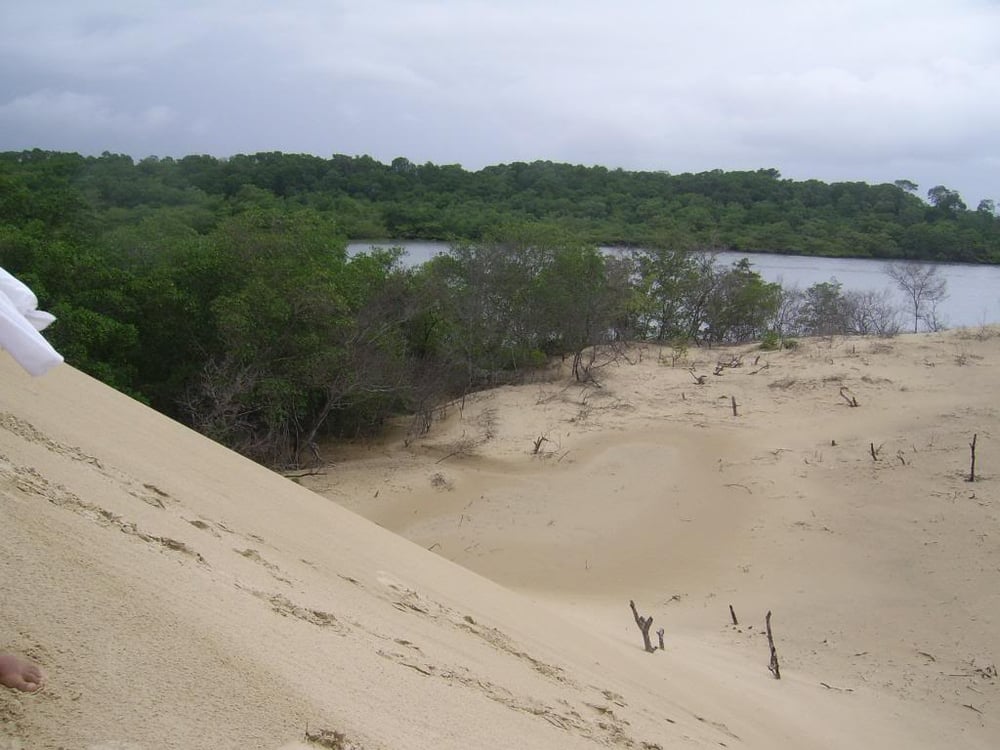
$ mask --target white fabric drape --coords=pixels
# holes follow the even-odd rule
[[[39,332],[56,320],[53,315],[37,309],[38,301],[32,290],[4,269],[0,267],[0,348],[8,351],[21,366],[33,376],[41,375],[62,362],[63,358]]]

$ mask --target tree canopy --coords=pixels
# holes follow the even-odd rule
[[[318,156],[269,152],[218,158],[202,155],[140,159],[106,153],[98,157],[36,150],[0,154],[0,214],[54,220],[53,211],[76,214],[78,228],[81,211],[104,230],[137,223],[155,214],[204,234],[229,213],[249,207],[308,207],[332,217],[349,239],[400,239],[479,240],[504,223],[545,222],[595,244],[683,249],[710,247],[737,251],[994,263],[1000,262],[1000,222],[988,198],[971,211],[958,193],[942,185],[932,186],[923,201],[914,182],[903,179],[887,184],[785,180],[776,169],[673,174],[537,161],[495,165],[471,172],[458,165],[415,164],[401,155],[386,165],[368,156]]]

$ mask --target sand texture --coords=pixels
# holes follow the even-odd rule
[[[35,380],[0,352],[0,648],[29,655],[50,674],[46,689],[31,696],[0,687],[0,749],[309,748],[886,748],[1000,748],[1000,416],[1000,331],[976,330],[876,339],[808,340],[792,351],[764,352],[748,347],[692,351],[675,363],[670,348],[641,347],[595,371],[597,381],[580,386],[560,367],[537,382],[473,395],[436,412],[425,433],[404,419],[379,441],[322,447],[323,468],[294,480],[266,471],[65,365]],[[628,601],[664,631],[664,649],[646,653]],[[781,680],[770,673],[764,617],[770,610]],[[972,435],[977,435],[977,481],[968,481]]]

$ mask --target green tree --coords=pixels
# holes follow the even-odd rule
[[[640,334],[660,342],[678,338],[692,338],[700,325],[697,319],[698,301],[703,290],[704,265],[699,265],[699,257],[686,251],[661,248],[637,250],[633,254],[637,272],[637,288],[636,303],[639,314]]]
[[[703,338],[710,343],[739,342],[759,339],[769,329],[780,304],[780,285],[766,282],[753,270],[749,261],[745,257],[726,269],[717,271],[705,309]]]
[[[212,437],[272,466],[298,464],[334,414],[341,418],[374,394],[383,396],[392,390],[384,381],[399,369],[384,366],[397,354],[402,339],[392,324],[362,323],[358,316],[394,264],[391,256],[348,259],[336,227],[310,212],[292,214],[246,213],[223,223],[214,239],[214,249],[235,278],[220,289],[210,306],[218,344],[187,396],[187,410],[195,426]],[[392,396],[382,399],[384,408],[391,408]]]
[[[548,350],[573,355],[572,371],[578,382],[589,378],[594,361],[585,361],[584,355],[586,351],[610,342],[613,331],[614,321],[620,317],[626,301],[624,290],[611,286],[607,271],[609,262],[596,247],[569,243],[551,249],[534,283],[534,302],[539,312],[538,332]]]
[[[835,279],[829,281],[817,283],[806,289],[801,310],[800,330],[809,335],[827,336],[848,333],[850,329],[850,312],[847,300],[842,291],[842,284]]]
[[[949,189],[942,185],[938,185],[928,190],[928,201],[938,210],[939,214],[950,218],[967,209],[966,205],[958,192]]]

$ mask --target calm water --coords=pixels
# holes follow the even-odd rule
[[[825,258],[779,255],[763,253],[725,253],[718,255],[719,264],[728,264],[747,256],[756,271],[766,280],[804,289],[814,284],[835,278],[843,285],[843,289],[860,291],[890,288],[905,309],[905,302],[884,272],[885,262],[877,260]],[[936,264],[947,282],[948,297],[937,307],[942,319],[950,327],[961,327],[1000,322],[1000,266],[980,266],[960,264]],[[379,242],[351,242],[347,249],[352,253],[364,251],[372,247],[402,247],[410,264],[417,265],[448,249],[448,243],[424,241]]]

